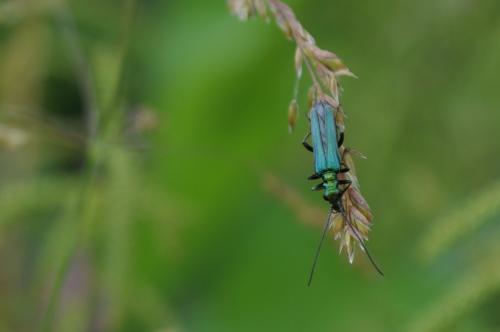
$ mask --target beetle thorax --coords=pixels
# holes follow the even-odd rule
[[[322,177],[323,181],[324,192],[323,196],[325,200],[330,201],[334,200],[335,198],[340,192],[338,188],[338,182],[336,176],[336,174],[332,171],[328,171],[324,173],[323,173]]]

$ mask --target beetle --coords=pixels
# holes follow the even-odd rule
[[[337,174],[349,172],[348,168],[342,165],[339,150],[343,143],[344,139],[344,134],[337,135],[337,131],[334,110],[330,105],[320,100],[311,110],[309,114],[310,126],[310,131],[304,138],[302,142],[303,146],[314,154],[315,173],[308,178],[311,180],[321,179],[323,181],[315,186],[312,190],[323,190],[323,198],[336,208],[344,193],[351,185],[351,181],[343,179],[339,180]],[[313,147],[306,141],[312,135]],[[342,189],[341,190],[341,186],[346,186]]]
[[[344,140],[344,132],[337,133],[337,124],[335,118],[335,112],[338,111],[325,101],[318,101],[312,108],[309,113],[310,131],[307,133],[302,142],[303,146],[314,155],[314,174],[307,179],[314,180],[321,179],[321,182],[312,188],[312,190],[319,191],[323,190],[323,197],[330,205],[330,212],[324,227],[321,239],[316,252],[309,277],[308,285],[311,284],[313,276],[322,245],[325,239],[326,235],[332,224],[333,215],[340,213],[354,236],[367,256],[374,268],[382,275],[384,274],[374,261],[365,245],[363,240],[347,215],[342,202],[342,198],[351,185],[351,181],[347,179],[339,179],[339,175],[351,171],[342,162],[340,155],[339,148],[342,147]],[[312,139],[312,145],[307,141],[310,136]]]

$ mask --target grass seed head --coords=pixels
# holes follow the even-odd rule
[[[295,127],[298,116],[298,104],[296,100],[297,99],[293,99],[290,104],[289,106],[288,113],[288,118],[289,132],[291,133]]]

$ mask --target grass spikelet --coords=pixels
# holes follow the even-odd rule
[[[289,6],[278,0],[229,0],[228,3],[230,9],[233,14],[242,20],[246,20],[251,17],[256,16],[266,17],[267,11],[262,8],[269,8],[278,27],[282,30],[286,37],[294,41],[296,45],[295,58],[295,69],[299,80],[302,75],[302,66],[305,65],[310,76],[313,82],[315,100],[325,100],[335,108],[339,107],[339,91],[341,90],[338,81],[338,77],[343,76],[356,77],[335,53],[322,49],[317,46],[314,38],[302,25],[297,19],[293,11]]]
[[[289,132],[292,132],[295,127],[298,115],[298,104],[296,100],[297,99],[293,99],[290,104],[289,106],[288,113],[288,118]]]

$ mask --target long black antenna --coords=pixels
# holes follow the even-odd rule
[[[382,276],[384,276],[384,274],[380,268],[379,268],[370,254],[362,238],[352,224],[350,220],[347,216],[345,212],[345,210],[342,204],[341,200],[340,199],[337,205],[338,210],[342,213],[344,219],[359,243],[375,270]]]
[[[311,285],[316,266],[320,253],[321,249],[327,233],[330,228],[332,222],[332,218],[331,218],[334,211],[332,207],[329,214],[323,230],[322,236],[316,251],[312,267],[310,273],[308,281],[308,287]]]

